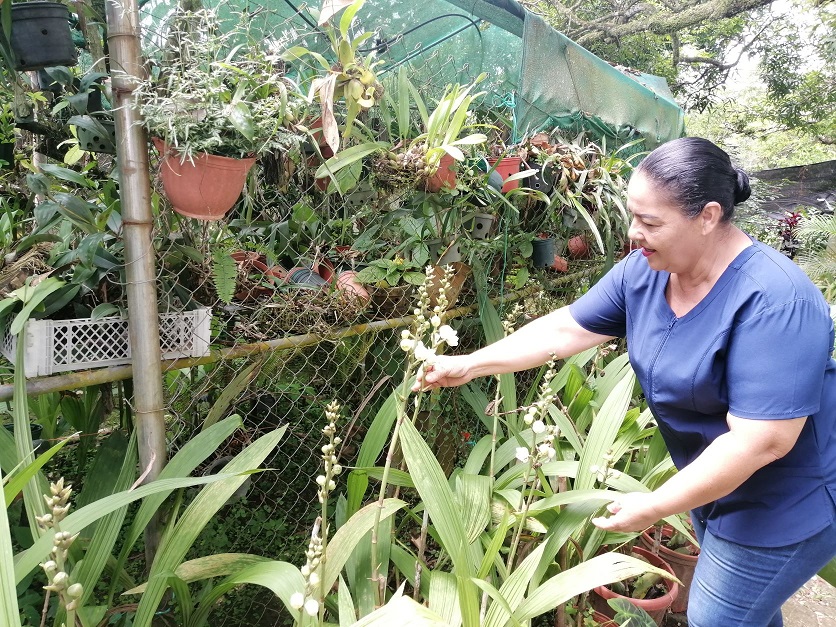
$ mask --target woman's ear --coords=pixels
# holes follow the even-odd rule
[[[706,204],[700,214],[700,219],[702,223],[702,230],[704,235],[708,234],[716,228],[722,222],[723,214],[723,210],[720,204],[715,201],[713,201]]]

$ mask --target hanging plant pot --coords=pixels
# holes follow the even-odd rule
[[[489,236],[495,220],[495,215],[481,213],[473,216],[471,220],[465,224],[465,227],[469,232],[472,238],[481,240],[485,239]]]
[[[12,4],[11,9],[12,20],[11,37],[11,49],[14,56],[15,69],[19,71],[35,70],[52,66],[73,66],[77,64],[76,48],[73,42],[69,24],[69,11],[65,5],[58,2],[35,1]]]
[[[526,180],[526,186],[534,190],[539,191],[547,195],[551,192],[554,186],[554,173],[551,167],[544,168],[539,162],[526,166],[536,172]]]
[[[164,190],[175,211],[185,216],[206,221],[219,220],[232,208],[240,196],[248,174],[255,162],[256,158],[237,159],[204,153],[197,156],[192,161],[184,160],[161,140],[154,137],[154,144],[163,156],[160,168],[160,174]]]
[[[555,240],[552,236],[545,238],[537,238],[532,241],[533,250],[532,253],[532,262],[534,267],[539,268],[551,267],[554,263],[555,259]]]
[[[505,182],[511,175],[521,172],[521,158],[517,156],[512,156],[501,159],[489,158],[488,163],[502,178]],[[504,183],[501,190],[504,193],[519,187],[519,179],[513,181]]]
[[[455,189],[457,174],[454,168],[455,164],[455,159],[450,155],[446,153],[440,159],[438,170],[426,180],[424,188],[427,192],[434,193],[440,192],[443,189]]]
[[[70,121],[75,123],[77,136],[80,148],[84,151],[111,154],[116,154],[116,136],[115,123],[112,118],[105,117],[79,116]]]
[[[12,169],[14,166],[14,153],[15,143],[11,142],[12,143],[0,143],[0,160],[6,163],[0,165],[1,169]]]

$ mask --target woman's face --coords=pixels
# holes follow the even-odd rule
[[[641,248],[642,252],[651,268],[658,271],[663,270],[673,273],[689,272],[704,251],[707,242],[704,234],[702,220],[689,218],[647,177],[639,172],[632,177],[628,187],[628,196],[627,207],[632,216],[628,237]]]

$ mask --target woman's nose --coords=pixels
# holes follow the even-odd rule
[[[630,240],[635,241],[641,239],[639,229],[637,223],[637,219],[633,218],[628,229],[627,235]]]

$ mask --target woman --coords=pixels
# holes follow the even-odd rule
[[[679,472],[654,492],[622,494],[607,507],[611,516],[592,519],[597,526],[609,531],[639,532],[666,516],[689,510],[702,548],[690,595],[688,618],[690,627],[776,627],[782,625],[780,605],[836,554],[836,361],[832,360],[833,324],[821,293],[789,259],[753,239],[731,223],[734,206],[751,195],[747,175],[731,165],[728,155],[708,140],[684,137],[657,148],[637,167],[628,186],[629,238],[640,246],[576,302],[531,323],[505,339],[469,355],[439,358],[424,374],[424,388],[460,385],[478,376],[510,372],[541,365],[553,355],[564,358],[618,336],[626,336],[631,362]]]

